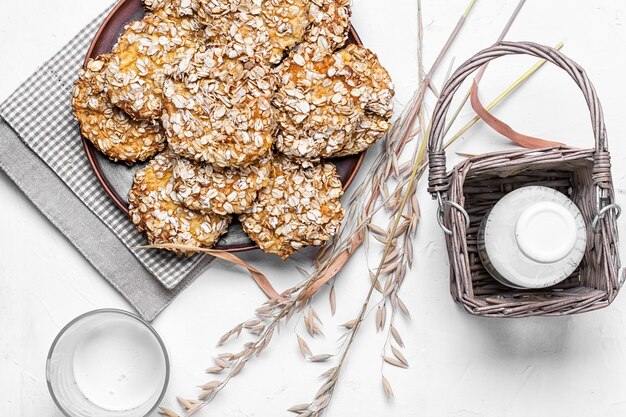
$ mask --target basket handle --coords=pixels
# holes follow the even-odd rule
[[[429,168],[429,186],[428,190],[434,197],[448,190],[449,183],[446,171],[446,156],[443,147],[443,143],[446,118],[453,96],[467,77],[482,66],[493,59],[508,55],[525,54],[545,59],[566,71],[574,80],[581,90],[589,107],[595,140],[595,146],[593,174],[594,183],[601,188],[610,188],[610,161],[603,112],[594,88],[582,67],[558,51],[550,47],[530,42],[514,42],[502,41],[481,51],[463,63],[452,75],[443,88],[433,113],[431,133],[428,144]]]

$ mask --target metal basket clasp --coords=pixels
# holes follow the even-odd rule
[[[440,192],[437,192],[436,198],[438,203],[437,220],[439,225],[446,235],[451,235],[454,233],[444,225],[443,222],[444,210],[446,204],[460,211],[463,215],[466,223],[466,227],[469,228],[470,224],[470,218],[467,212],[462,206],[455,202],[448,200],[444,200]]]
[[[605,216],[607,212],[614,211],[617,220],[620,217],[621,213],[621,208],[618,204],[614,203],[609,204],[604,207],[601,207],[602,204],[600,195],[601,191],[600,187],[597,187],[596,194],[596,201],[597,213],[594,217],[591,224],[594,234],[599,233],[601,224],[600,220]]]

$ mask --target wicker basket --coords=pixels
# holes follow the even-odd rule
[[[439,202],[438,219],[445,232],[451,268],[451,291],[453,298],[472,314],[493,317],[517,317],[543,315],[566,315],[599,309],[610,304],[617,294],[620,286],[619,271],[620,267],[616,222],[620,208],[615,204],[610,169],[610,160],[602,110],[595,91],[584,70],[577,64],[552,48],[528,42],[501,42],[480,52],[463,64],[451,77],[443,89],[433,114],[432,133],[429,139],[429,191]],[[446,159],[443,145],[445,120],[453,95],[468,76],[487,62],[495,58],[514,54],[525,54],[543,58],[565,70],[581,89],[589,106],[595,139],[595,149],[580,149],[569,147],[555,147],[533,150],[494,153],[473,157],[459,164],[450,172],[446,174]],[[505,194],[517,188],[529,185],[540,185],[553,188],[565,194],[577,204],[585,219],[588,235],[586,252],[579,268],[563,282],[555,286],[538,290],[520,290],[503,286],[490,276],[481,263],[477,250],[477,232],[483,216]]]

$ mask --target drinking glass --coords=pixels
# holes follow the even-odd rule
[[[144,417],[150,415],[160,403],[165,393],[169,379],[169,360],[166,348],[161,338],[150,324],[133,314],[118,309],[99,309],[80,315],[65,326],[55,338],[49,351],[46,367],[47,384],[52,398],[60,410],[68,417]]]

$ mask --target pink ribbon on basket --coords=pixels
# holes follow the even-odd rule
[[[475,79],[472,86],[470,101],[472,107],[478,116],[489,126],[494,130],[519,145],[526,148],[534,148],[557,147],[564,146],[564,144],[559,142],[551,141],[525,135],[517,132],[508,125],[487,111],[483,106],[478,97],[478,85]]]

